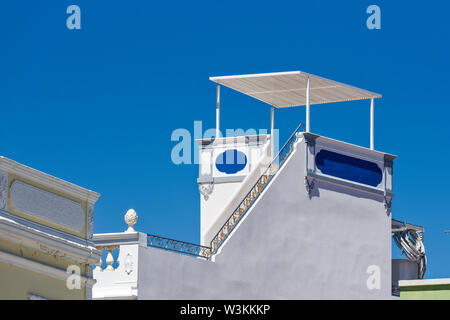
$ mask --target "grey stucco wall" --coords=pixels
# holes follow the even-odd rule
[[[222,248],[214,262],[197,259],[153,248],[141,248],[139,255],[138,299],[391,299],[391,218],[386,213],[382,200],[364,193],[323,182],[316,181],[310,200],[304,185],[305,143],[298,143],[297,149],[251,210]],[[367,289],[367,268],[371,265],[380,266],[381,289]]]

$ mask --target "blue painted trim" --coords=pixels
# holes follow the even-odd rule
[[[359,183],[376,187],[382,182],[383,176],[382,171],[376,163],[353,157],[323,149],[315,156],[315,162],[318,169],[324,174]]]
[[[215,162],[217,170],[224,173],[229,174],[234,174],[242,170],[246,167],[247,161],[247,157],[244,153],[239,151],[235,149],[229,149],[222,153],[217,157]]]

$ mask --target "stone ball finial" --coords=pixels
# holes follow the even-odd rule
[[[125,217],[125,221],[128,226],[128,230],[127,228],[126,232],[135,232],[134,228],[133,227],[136,223],[138,218],[137,214],[134,209],[129,209],[126,213],[124,219]]]

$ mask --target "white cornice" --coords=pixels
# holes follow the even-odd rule
[[[86,200],[91,203],[95,203],[98,199],[100,195],[99,193],[80,187],[76,185],[29,167],[21,164],[10,159],[0,156],[0,169],[19,175],[23,176],[29,179],[37,182],[50,188],[52,188],[81,199]]]
[[[139,244],[142,246],[146,246],[147,240],[146,234],[138,232],[124,232],[120,233],[113,233],[93,234],[93,241],[96,246],[123,245],[128,244]]]
[[[437,285],[450,285],[450,278],[441,278],[439,279],[430,279],[404,280],[400,280],[399,282],[399,286],[402,287],[422,286]]]
[[[11,215],[4,211],[0,211],[0,238],[15,243],[35,249],[48,254],[63,257],[68,260],[85,264],[92,265],[98,262],[102,253],[95,248],[92,242],[31,222]]]
[[[203,145],[208,145],[213,144],[214,146],[221,145],[229,145],[229,144],[233,145],[237,143],[260,143],[262,144],[271,138],[269,134],[261,134],[259,135],[252,135],[238,136],[226,137],[214,138],[198,139],[194,139],[198,144],[204,148]]]
[[[64,270],[53,267],[46,265],[30,260],[2,251],[0,251],[0,261],[11,264],[18,267],[40,273],[60,280],[67,280],[69,274]],[[83,286],[92,287],[96,283],[96,279],[90,279],[80,275],[80,281]]]
[[[361,157],[365,158],[368,160],[377,160],[375,159],[384,160],[385,156],[393,159],[397,156],[386,153],[374,150],[361,146],[341,141],[329,138],[322,136],[316,135],[316,144],[320,146],[331,148],[340,151],[344,151],[346,150]],[[315,135],[308,133],[302,133],[302,135]]]

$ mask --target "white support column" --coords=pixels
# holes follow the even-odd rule
[[[310,132],[310,80],[308,76],[307,80],[306,97],[306,132]]]
[[[271,143],[271,156],[273,159],[274,155],[274,107],[271,107],[271,125],[270,129],[271,137],[270,135]]]
[[[217,97],[216,102],[216,138],[219,138],[220,136],[220,85],[217,85],[217,89],[216,94]]]
[[[370,113],[370,149],[373,150],[374,150],[374,98],[371,98]]]

